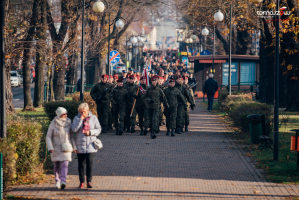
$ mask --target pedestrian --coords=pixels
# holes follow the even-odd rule
[[[72,162],[72,151],[77,150],[75,146],[75,142],[73,134],[71,131],[71,120],[67,116],[67,110],[62,107],[58,107],[56,111],[56,117],[52,121],[48,129],[46,137],[46,142],[48,149],[51,154],[51,161],[54,162],[54,173],[55,179],[56,185],[55,183],[55,188],[60,189],[58,188],[64,189],[66,186],[66,182],[68,171],[68,165],[71,160]],[[61,171],[59,170],[61,166]]]
[[[145,128],[146,129],[150,127],[151,133],[151,139],[155,139],[156,137],[155,133],[159,128],[159,124],[160,106],[162,101],[164,106],[167,110],[168,109],[168,105],[167,100],[162,90],[158,87],[157,82],[158,78],[159,77],[156,76],[152,77],[152,83],[151,87],[148,88],[144,96],[144,98],[145,104],[148,110],[148,112],[145,117],[144,129]]]
[[[205,82],[203,88],[203,93],[204,95],[207,94],[208,102],[208,109],[206,109],[210,112],[212,111],[214,96],[219,87],[217,81],[213,78],[214,76],[215,75],[211,73],[210,75],[209,73],[209,77]]]
[[[101,77],[101,82],[96,84],[91,90],[90,93],[90,95],[97,105],[97,112],[98,118],[100,123],[103,128],[103,133],[106,133],[108,128],[108,124],[110,105],[110,93],[112,90],[111,84],[107,83],[109,76],[104,74]]]
[[[81,91],[81,78],[79,78],[77,82],[77,87],[76,91],[79,92]]]
[[[165,96],[169,105],[169,109],[165,109],[166,121],[167,132],[166,135],[170,136],[170,129],[171,131],[171,136],[175,136],[174,131],[175,127],[176,129],[176,124],[178,109],[178,102],[181,101],[185,107],[187,106],[185,101],[184,97],[180,91],[174,87],[175,85],[175,80],[173,79],[172,78],[169,82],[169,87],[167,87],[164,91]]]
[[[183,77],[183,85],[187,88],[186,91],[190,97],[191,97],[193,101],[193,105],[195,105],[194,96],[192,88],[189,87],[188,82],[188,77],[184,76],[186,77]],[[189,117],[190,110],[191,106],[191,104],[186,98],[187,105],[187,109],[185,113],[185,132],[188,132],[188,127],[190,122]],[[192,107],[192,109],[193,111],[195,107]]]
[[[86,168],[87,188],[92,188],[92,178],[93,168],[92,170],[94,154],[98,151],[94,146],[93,141],[97,140],[97,136],[101,133],[101,126],[96,116],[89,111],[89,107],[87,103],[81,103],[78,108],[78,115],[74,119],[71,127],[73,132],[76,132],[76,138],[75,147],[78,159],[78,163],[79,179],[80,183],[79,188],[84,188],[84,180],[85,180],[84,176],[85,172],[84,167],[86,162]]]
[[[128,99],[127,96],[128,95],[127,91],[123,86],[123,79],[118,79],[117,82],[117,86],[113,91],[111,95],[111,102],[113,110],[114,125],[116,129],[116,135],[121,135],[123,134],[124,124],[125,115],[127,100]]]

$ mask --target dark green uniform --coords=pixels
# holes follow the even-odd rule
[[[181,129],[182,127],[185,123],[185,116],[187,107],[186,106],[186,101],[189,101],[193,106],[194,102],[193,99],[190,95],[188,91],[185,88],[187,87],[184,85],[176,83],[175,88],[179,90],[185,98],[184,99],[185,102],[179,101],[178,106],[177,123],[177,128]],[[180,133],[179,131],[178,133]]]
[[[144,116],[147,115],[147,111],[148,111],[145,105],[144,100],[144,96],[145,92],[144,95],[141,90],[139,90],[140,96],[141,97],[137,99],[136,103],[137,107],[136,105],[136,110],[138,114],[139,127],[140,127],[142,133],[140,134],[143,135],[144,121]],[[142,87],[145,91],[150,87],[145,84],[141,84]]]
[[[90,94],[93,100],[96,101],[97,107],[97,112],[99,121],[103,129],[103,132],[106,132],[108,127],[109,112],[110,106],[110,100],[111,84],[100,82],[101,83],[97,83],[91,90]]]
[[[114,125],[117,131],[119,128],[123,129],[124,127],[125,112],[126,108],[127,90],[123,87],[121,87],[117,86],[113,91],[111,97],[111,101],[113,110],[114,124]]]
[[[192,98],[192,102],[187,101],[187,100],[186,98],[187,104],[187,109],[185,113],[185,127],[188,127],[189,123],[190,123],[189,118],[189,116],[191,105],[195,105],[193,91],[191,88],[188,88],[187,91],[188,92],[190,97]],[[185,88],[186,87],[189,86],[184,84]]]
[[[167,100],[163,92],[158,86],[153,86],[152,84],[152,86],[148,88],[144,96],[145,104],[148,111],[147,115],[145,117],[144,127],[147,128],[148,128],[150,127],[152,131],[157,131],[159,126],[159,123],[160,107],[162,101],[164,105],[168,110],[168,105]]]
[[[183,102],[183,106],[187,106],[185,101],[184,97],[180,91],[174,87],[169,87],[164,90],[164,91],[167,101],[169,105],[169,109],[167,109],[165,110],[166,118],[166,125],[167,129],[172,129],[176,128],[176,122],[179,102]]]
[[[132,84],[128,82],[126,86],[126,89],[128,93],[127,98],[126,115],[126,126],[128,129],[131,125],[131,132],[135,132],[136,116],[136,104],[133,109],[134,100],[135,100],[134,96],[136,95],[138,88],[138,86],[136,84],[132,83]],[[130,116],[132,109],[133,107],[132,117],[130,117]],[[140,98],[140,94],[138,91],[138,95]]]

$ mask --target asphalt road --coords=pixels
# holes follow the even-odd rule
[[[15,109],[22,108],[24,107],[24,100],[23,85],[20,86],[22,87],[12,87],[13,98],[13,102]],[[31,91],[32,101],[34,97],[34,84],[35,83],[31,84]]]

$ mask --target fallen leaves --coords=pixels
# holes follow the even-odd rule
[[[138,177],[137,179],[136,177],[136,180],[140,180],[141,178],[142,177]]]
[[[191,188],[192,190],[196,190],[198,188]]]
[[[260,193],[260,191],[254,191],[255,195],[256,194]]]

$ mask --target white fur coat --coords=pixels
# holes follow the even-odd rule
[[[67,142],[72,144],[73,148],[73,150],[77,150],[76,147],[75,143],[74,136],[71,130],[71,120],[68,118],[64,119],[57,117],[55,117],[51,123],[48,129],[46,140],[47,146],[49,151],[54,150],[53,154],[52,152],[51,154],[51,158],[52,162],[63,161],[71,161],[72,159],[72,155],[71,157],[72,152],[62,152],[62,144]]]

